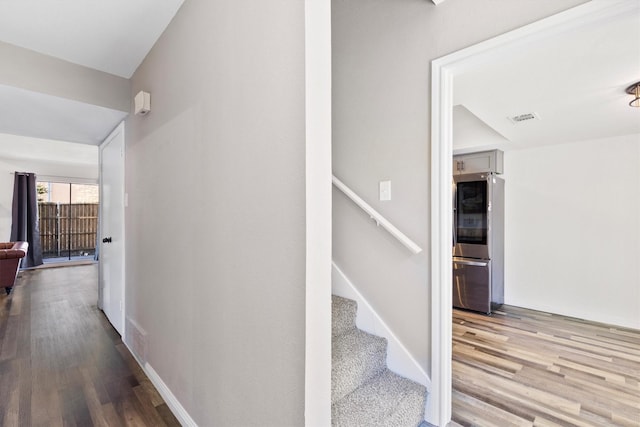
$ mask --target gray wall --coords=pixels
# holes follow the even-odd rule
[[[429,264],[430,61],[437,58],[585,2],[580,0],[447,0],[437,7],[427,0],[333,0],[333,173],[370,203],[401,230],[426,250],[414,257],[342,195],[334,190],[333,258],[336,263],[369,301],[428,373],[430,362],[429,336],[430,302]],[[378,202],[378,181],[386,179],[392,182],[392,201]]]
[[[302,426],[304,422],[305,290],[305,220],[304,1],[223,0],[189,0],[184,5],[133,77],[131,96],[142,89],[151,92],[151,111],[146,117],[131,116],[126,123],[126,190],[130,199],[126,214],[126,310],[129,318],[147,332],[147,360],[199,426]]]
[[[0,68],[0,85],[10,86],[116,110],[129,112],[129,80],[124,78],[99,71],[75,64],[0,41],[0,57],[2,61]]]

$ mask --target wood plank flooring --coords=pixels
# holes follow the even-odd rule
[[[453,322],[453,421],[463,426],[625,426],[640,427],[640,331],[616,327],[509,306],[504,306],[491,317],[454,309]]]
[[[0,426],[176,426],[180,425],[122,342],[119,336],[96,306],[97,296],[97,265],[42,269],[23,272],[10,296],[0,295]]]

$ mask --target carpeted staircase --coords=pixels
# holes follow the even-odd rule
[[[391,372],[386,365],[387,341],[383,338],[369,334],[357,328],[355,323],[357,308],[355,301],[333,295],[332,300],[332,427],[416,427],[423,422],[427,392],[425,387]]]

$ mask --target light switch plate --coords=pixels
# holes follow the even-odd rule
[[[382,201],[387,201],[391,200],[391,183],[390,179],[385,181],[380,181],[379,184],[379,200]]]

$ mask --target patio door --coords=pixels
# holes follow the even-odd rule
[[[39,222],[39,231],[41,242],[44,263],[77,260],[94,260],[98,227],[99,188],[97,184],[91,183],[68,182],[74,180],[54,177],[40,177],[37,183]]]

